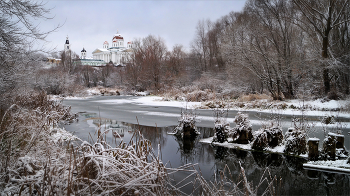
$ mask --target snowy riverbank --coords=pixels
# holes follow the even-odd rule
[[[247,102],[242,107],[238,107],[235,101],[229,102],[226,104],[230,107],[224,109],[243,111],[256,111],[262,113],[277,113],[283,115],[293,115],[316,116],[324,117],[325,116],[330,116],[346,118],[350,118],[350,113],[347,108],[350,107],[350,100],[334,100],[324,101],[320,99],[315,100],[311,101],[306,101],[295,99],[296,100],[277,101],[259,100]],[[158,96],[138,96],[133,99],[111,99],[107,100],[99,101],[107,104],[114,104],[133,103],[142,105],[155,106],[163,106],[184,108],[191,109],[204,109],[204,105],[208,103],[204,102],[195,102],[175,101],[171,100]],[[89,90],[89,96],[83,97],[64,97],[64,99],[88,99],[89,97],[98,95],[98,92],[95,90]],[[63,99],[58,97],[52,97],[55,99]],[[267,108],[260,105],[268,105],[268,108]],[[262,107],[257,107],[259,105]],[[205,108],[210,109],[212,108]]]

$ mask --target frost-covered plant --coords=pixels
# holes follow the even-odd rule
[[[47,145],[36,149],[24,156],[18,158],[16,162],[10,166],[5,179],[1,179],[1,183],[7,185],[0,187],[1,192],[7,195],[21,194],[28,195],[34,194],[43,195],[132,195],[170,195],[178,190],[171,186],[168,177],[166,169],[159,157],[160,151],[157,156],[153,151],[150,141],[144,139],[138,130],[135,132],[129,144],[123,142],[115,147],[108,145],[103,139],[103,132],[95,143],[83,142],[80,144],[66,145],[59,140],[54,141],[47,137],[41,138],[41,142]]]
[[[196,113],[192,110],[188,110],[187,107],[183,112],[181,109],[181,116],[179,119],[179,125],[176,127],[175,128],[171,134],[180,135],[183,137],[193,137],[196,135],[200,134],[195,124],[198,121]]]
[[[321,123],[328,125],[329,124],[335,124],[335,119],[333,115],[328,115],[324,116],[321,120]]]
[[[252,148],[258,150],[263,150],[268,147],[272,147],[271,148],[275,147],[279,145],[283,142],[283,134],[282,129],[277,122],[276,124],[275,121],[269,121],[267,124],[263,124],[262,128],[260,129],[254,133],[255,137],[254,142],[253,140]]]
[[[214,125],[215,132],[214,139],[213,137],[213,142],[218,142],[222,143],[226,141],[227,141],[229,132],[230,132],[230,125],[228,121],[227,120],[228,110],[224,110],[220,109],[216,108],[218,109],[214,109],[215,127]]]
[[[329,159],[329,158],[334,160],[336,157],[339,158],[343,158],[348,156],[348,152],[346,150],[344,146],[344,135],[333,133],[328,133],[323,142],[323,146],[321,154],[322,155],[324,159]]]
[[[47,99],[47,95],[42,92],[40,93],[36,93],[14,97],[14,104],[7,110],[0,120],[0,157],[1,171],[5,171],[16,162],[19,157],[24,156],[32,150],[41,146],[39,145],[46,145],[38,141],[40,141],[47,137],[50,133],[49,128],[56,125],[61,120],[72,120],[72,116],[69,112],[69,108],[63,107],[58,103]]]
[[[227,195],[237,196],[246,195],[258,195],[258,191],[264,190],[263,195],[276,195],[277,191],[278,181],[276,176],[272,176],[268,168],[264,172],[259,181],[255,187],[251,182],[248,181],[244,168],[240,165],[240,171],[239,175],[238,180],[234,180],[231,172],[228,166],[226,164],[223,170],[221,170],[214,174],[214,179],[210,181],[205,180],[200,171],[200,168],[196,168],[196,164],[187,164],[178,168],[167,168],[171,175],[175,173],[186,172],[186,177],[175,185],[181,188],[186,186],[188,187],[192,186],[192,192],[188,194],[179,191],[180,195],[200,195],[205,196],[218,195],[216,196]],[[193,176],[193,177],[190,181],[188,178]]]
[[[305,154],[307,151],[307,135],[305,131],[303,130],[298,129],[294,128],[289,128],[285,135],[285,139],[286,145],[285,143],[285,148],[284,152],[288,154],[292,154],[296,155]]]
[[[61,147],[57,148],[53,147],[52,143],[52,127],[62,120],[71,120],[75,117],[70,114],[70,109],[57,102],[48,100],[46,93],[31,92],[30,94],[23,94],[13,98],[13,104],[5,113],[0,120],[0,168],[0,184],[6,185],[0,187],[2,193],[8,190],[12,193],[18,193],[21,186],[23,190],[27,188],[34,190],[41,188],[36,183],[37,179],[43,178],[45,162],[50,161],[54,162],[59,155],[53,156],[51,160],[46,159],[51,155],[52,150],[58,152]]]
[[[236,125],[229,134],[233,139],[233,142],[243,144],[247,144],[252,141],[253,137],[252,130],[252,126],[250,123],[248,116],[248,114],[244,114],[240,112],[238,112],[236,116],[234,121],[236,124]]]
[[[248,114],[243,114],[245,113],[238,112],[236,116],[235,117],[234,121],[236,124],[236,128],[243,129],[241,130],[246,129],[251,129],[252,125],[250,123]]]
[[[324,140],[323,142],[323,146],[321,154],[327,159],[330,158],[334,160],[336,155],[336,142],[337,142],[335,137],[330,137],[332,136],[327,135]]]
[[[78,150],[83,154],[79,160],[77,169],[80,169],[80,173],[78,173],[77,180],[84,184],[83,188],[77,191],[87,194],[91,194],[91,189],[93,194],[131,195],[136,194],[144,195],[149,194],[154,194],[158,195],[163,194],[169,194],[169,190],[167,188],[167,183],[168,183],[166,170],[159,157],[154,154],[152,147],[151,142],[143,138],[139,131],[135,131],[132,139],[129,144],[122,142],[119,146],[115,147],[109,146],[105,141],[101,140],[93,145],[87,142],[83,142]]]
[[[268,146],[268,141],[267,132],[262,129],[260,129],[254,133],[255,137],[255,138],[252,144],[252,149],[261,151],[265,150]]]

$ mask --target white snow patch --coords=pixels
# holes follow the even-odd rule
[[[204,138],[199,141],[199,142],[204,143],[212,144],[216,146],[220,146],[230,148],[240,149],[247,150],[252,150],[251,145],[252,144],[243,144],[231,143],[230,141],[222,143],[216,142],[212,142],[214,137],[210,137],[208,138]],[[272,148],[268,148],[267,147],[266,152],[279,153],[283,153],[285,148],[285,146],[283,145]]]
[[[238,111],[243,111],[241,112],[248,111],[255,111],[261,113],[277,113],[283,115],[296,115],[313,116],[317,116],[321,117],[328,116],[342,117],[346,118],[350,118],[350,113],[344,113],[336,111],[313,111],[307,110],[303,111],[296,109],[287,109],[283,110],[279,109],[268,109],[264,110],[260,109],[238,109]],[[232,110],[237,110],[237,108],[232,108]]]
[[[91,102],[96,102],[106,104],[121,104],[128,103],[132,103],[136,102],[134,100],[122,99],[111,99],[107,100],[101,100],[93,101]]]
[[[89,96],[96,95],[100,95],[101,94],[99,89],[95,88],[90,88],[86,90]]]
[[[83,97],[69,96],[65,96],[67,97],[63,97],[63,99],[70,100],[77,100],[86,99],[90,97]]]
[[[330,132],[328,134],[329,136],[340,137],[344,137],[344,135],[334,133]]]
[[[50,130],[51,134],[50,138],[56,143],[60,141],[60,142],[65,141],[67,141],[79,139],[71,133],[67,131],[63,128],[55,128],[51,127]]]
[[[103,100],[93,101],[96,102],[107,104],[117,104],[128,103],[132,103],[140,105],[159,106],[177,107],[184,108],[192,109],[197,107],[202,104],[200,103],[202,102],[189,102],[169,101],[162,101],[163,98],[158,96],[147,96],[143,97],[138,97],[134,99],[115,99]]]
[[[134,113],[138,113],[146,115],[161,116],[174,117],[178,117],[182,116],[180,114],[176,114],[161,112],[156,112],[140,111],[131,111]]]
[[[212,142],[213,138],[214,137],[208,137],[210,138],[206,138],[200,139],[199,143],[200,142],[202,143],[206,143],[210,144]]]
[[[347,163],[347,160],[336,160],[334,161],[310,161],[302,165],[305,166],[303,167],[309,168],[321,170],[334,171],[339,172],[350,173],[350,164]]]
[[[309,138],[308,141],[319,141],[321,139],[317,138]]]
[[[285,149],[285,145],[279,145],[281,146],[277,146],[274,148],[267,148],[267,150],[265,151],[270,152],[279,153],[283,153]]]
[[[306,106],[311,106],[312,108],[321,109],[336,109],[341,107],[349,103],[349,100],[338,100],[322,101],[322,99],[319,99],[311,101],[304,101],[298,99],[294,100],[290,100],[285,103],[290,106],[290,105],[294,104],[293,105],[301,107]]]

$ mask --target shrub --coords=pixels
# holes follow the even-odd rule
[[[283,138],[282,129],[277,127],[272,127],[269,129],[262,129],[260,130],[255,134],[256,136],[253,142],[252,147],[253,149],[258,150],[264,150],[268,147],[269,147],[273,148],[279,145],[283,142]]]
[[[303,154],[307,152],[307,144],[306,135],[305,131],[297,129],[291,128],[289,128],[285,135],[286,141],[286,146],[284,152],[288,154],[292,154],[297,155]]]
[[[195,118],[197,117],[195,113],[191,110],[187,110],[187,107],[185,111],[181,111],[181,116],[179,120],[179,125],[176,127],[175,128],[171,134],[180,135],[184,138],[184,137],[188,138],[192,138],[199,134],[199,133],[195,124],[196,124],[197,119]]]
[[[20,95],[14,98],[12,106],[6,110],[5,114],[2,117],[0,123],[0,158],[1,172],[3,177],[8,178],[6,181],[17,174],[11,172],[16,170],[13,168],[18,166],[19,162],[23,162],[19,165],[24,165],[24,157],[31,153],[30,152],[48,148],[50,143],[49,138],[51,134],[50,127],[55,126],[61,120],[71,120],[75,117],[69,113],[70,108],[64,107],[58,102],[48,100],[45,92],[34,92],[24,95]],[[27,168],[29,173],[32,173],[33,166],[27,161]]]
[[[264,130],[260,130],[256,132],[256,136],[254,140],[252,145],[252,149],[261,151],[265,150],[268,146],[268,139],[267,134]]]
[[[213,140],[213,142],[218,142],[222,143],[226,141],[227,141],[229,132],[230,132],[230,127],[228,122],[227,121],[228,110],[224,110],[217,108],[215,108],[213,114],[214,112],[215,124],[214,128],[215,130],[215,134]]]
[[[240,112],[238,112],[235,118],[234,122],[236,123],[236,127],[234,127],[230,133],[230,135],[233,139],[233,142],[241,144],[247,144],[252,141],[253,137],[252,131],[252,127],[248,118],[248,115]]]

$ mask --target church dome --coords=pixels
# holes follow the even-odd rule
[[[102,44],[108,44],[108,42],[106,41]]]
[[[114,41],[112,42],[116,42],[118,40],[123,40],[124,39],[121,34],[115,34],[112,40]]]
[[[86,51],[83,47],[83,50],[80,52],[86,52]]]

